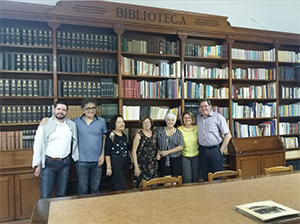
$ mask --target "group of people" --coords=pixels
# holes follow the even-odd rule
[[[99,193],[99,189],[104,161],[106,165],[106,175],[111,177],[114,190],[127,190],[127,184],[126,179],[129,165],[133,163],[133,188],[141,188],[143,179],[148,180],[161,176],[177,176],[182,175],[184,183],[198,182],[200,171],[204,181],[208,181],[208,172],[215,172],[223,169],[223,152],[232,137],[225,119],[222,115],[211,111],[212,107],[210,100],[206,99],[200,100],[199,105],[201,114],[196,117],[189,111],[182,112],[181,120],[182,126],[176,128],[176,116],[171,113],[167,114],[165,121],[166,125],[153,131],[153,122],[150,117],[145,117],[140,120],[141,129],[134,136],[131,151],[128,146],[127,137],[124,132],[125,124],[123,117],[119,114],[110,119],[110,131],[107,130],[106,123],[104,119],[96,115],[97,102],[94,98],[87,97],[82,100],[81,105],[84,114],[72,121],[66,117],[69,106],[64,102],[59,100],[54,104],[54,115],[50,118],[44,118],[38,128],[35,136],[33,160],[32,165],[36,177],[41,176],[41,198],[47,198],[51,196],[54,184],[57,197],[65,196],[71,158],[75,161],[78,180],[78,194]]]

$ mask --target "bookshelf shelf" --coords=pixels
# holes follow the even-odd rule
[[[142,101],[151,101],[149,100],[154,101],[181,101],[181,98],[122,98],[124,97],[120,98],[120,99],[127,100]]]
[[[143,58],[152,59],[160,59],[173,60],[175,59],[180,60],[180,55],[158,54],[142,53],[126,52],[122,51],[121,54],[126,57],[137,57],[143,59]]]
[[[48,97],[34,96],[30,97],[26,96],[1,96],[0,99],[3,100],[18,100],[16,99],[20,100],[18,99],[23,100],[53,100],[53,97]]]
[[[300,147],[296,147],[292,148],[286,148],[287,151],[298,150],[300,149]]]
[[[286,137],[293,136],[300,136],[300,133],[293,133],[291,134],[278,134],[282,137]]]
[[[127,79],[125,78],[143,79],[177,79],[177,77],[165,76],[153,76],[137,75],[122,75],[122,79],[123,78]]]
[[[53,72],[51,71],[25,71],[9,70],[0,70],[0,73],[16,74],[25,74],[23,75],[32,74],[44,74],[48,75],[51,74],[52,76]]]
[[[300,116],[281,116],[278,118],[282,119],[295,118],[296,118],[300,119]]]
[[[107,77],[116,77],[119,75],[115,74],[108,74],[92,73],[83,73],[67,72],[60,72],[56,73],[59,75],[70,76],[92,76]]]
[[[296,157],[292,158],[286,158],[286,161],[296,160],[300,159],[300,157]]]
[[[185,62],[193,61],[198,62],[213,62],[226,63],[228,62],[228,58],[224,58],[212,57],[203,57],[189,56],[185,56],[184,58]]]
[[[275,79],[271,80],[265,79],[240,79],[234,78],[236,79],[232,79],[232,82],[237,83],[248,83],[252,82],[250,83],[255,82],[256,84],[259,83],[265,83],[272,82],[276,82],[276,80]]]
[[[35,126],[39,124],[39,122],[24,123],[20,122],[18,123],[0,123],[0,127],[16,126]]]
[[[231,118],[234,120],[261,120],[272,119],[276,119],[276,117],[260,117],[258,118]]]
[[[58,47],[57,49],[58,53],[75,53],[73,52],[79,53],[83,53],[100,54],[107,54],[116,55],[117,53],[117,51],[103,50],[91,49],[75,48],[66,48]]]
[[[248,60],[236,59],[232,59],[232,63],[241,64],[246,63],[250,65],[256,64],[261,65],[265,64],[266,65],[271,66],[271,65],[275,66],[275,61],[269,61],[253,60]]]
[[[198,78],[188,77],[184,77],[184,80],[198,81],[202,82],[200,81],[205,81],[209,82],[207,81],[211,82],[209,81],[221,83],[225,81],[226,81],[230,80],[226,78]]]
[[[259,102],[264,101],[274,101],[277,99],[275,98],[267,98],[269,99],[263,98],[232,98],[233,101],[255,101]]]
[[[300,80],[279,80],[280,84],[299,84]]]
[[[211,101],[221,101],[228,100],[229,102],[229,99],[227,98],[207,98]],[[184,98],[184,100],[191,101],[198,101],[202,98]]]
[[[32,45],[22,45],[10,44],[6,44],[0,43],[0,47],[2,51],[3,50],[10,48],[25,49],[33,50],[31,49],[36,50],[40,49],[43,50],[49,50],[49,52],[52,51],[53,47],[52,46],[48,46]]]

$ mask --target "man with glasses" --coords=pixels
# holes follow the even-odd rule
[[[102,165],[104,161],[104,155],[105,135],[107,132],[106,122],[103,118],[96,116],[97,102],[94,98],[88,97],[83,99],[81,103],[81,107],[83,111],[83,115],[80,117],[78,117],[73,120],[77,125],[78,137],[79,159],[76,163],[76,170],[78,178],[78,193],[79,195],[91,193],[100,193],[99,187],[101,178],[102,170]]]

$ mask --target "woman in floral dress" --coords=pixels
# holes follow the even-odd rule
[[[158,177],[158,163],[156,159],[157,152],[158,152],[157,148],[156,139],[156,133],[152,131],[152,120],[148,117],[143,117],[140,121],[141,127],[142,125],[142,130],[138,131],[133,141],[132,152],[132,157],[134,165],[133,188],[138,188],[142,187],[142,179],[149,180]]]

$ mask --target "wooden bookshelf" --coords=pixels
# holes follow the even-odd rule
[[[233,101],[245,105],[249,102],[267,103],[275,101],[277,105],[288,105],[299,102],[299,97],[291,99],[282,98],[280,91],[281,86],[294,87],[298,86],[299,75],[298,70],[299,62],[279,61],[279,51],[300,52],[300,35],[288,33],[241,28],[231,26],[226,17],[140,6],[99,1],[91,1],[83,2],[79,5],[73,1],[61,1],[54,6],[4,1],[0,1],[0,12],[1,28],[9,28],[9,33],[6,37],[0,29],[0,53],[28,55],[49,55],[48,71],[30,68],[26,69],[19,66],[11,69],[10,65],[0,64],[1,79],[39,79],[43,80],[48,79],[53,81],[53,96],[20,96],[0,95],[1,104],[9,107],[22,105],[26,106],[51,105],[58,99],[64,99],[71,105],[79,105],[84,96],[70,96],[68,92],[61,96],[59,83],[66,81],[74,86],[78,82],[97,82],[101,79],[111,79],[109,89],[114,89],[110,96],[104,95],[95,97],[100,104],[117,104],[118,111],[121,115],[123,105],[134,106],[138,105],[181,107],[182,112],[187,106],[199,111],[198,98],[184,97],[186,90],[184,85],[187,81],[210,86],[215,89],[228,88],[228,96],[224,98],[217,98],[212,90],[213,95],[209,97],[215,107],[226,108],[227,117],[231,132],[235,131],[232,123],[237,120],[244,124],[255,125],[271,119],[276,120],[276,130],[275,137],[279,137],[279,122],[299,122],[299,116],[290,116],[280,117],[278,108],[275,117],[251,118],[233,118]],[[31,211],[30,207],[33,201],[39,198],[39,181],[33,177],[30,165],[32,157],[30,156],[31,150],[17,150],[0,150],[0,158],[6,158],[10,161],[22,161],[28,173],[24,174],[24,169],[18,166],[12,167],[0,167],[1,175],[1,181],[8,186],[3,195],[5,199],[6,209],[0,212],[0,222],[29,218]],[[169,80],[178,82],[179,97],[128,98],[123,96],[123,80],[133,80],[155,82]],[[163,62],[170,70],[173,63],[178,63],[177,76],[157,76],[122,74],[122,57],[126,57],[156,65]],[[233,86],[245,87],[250,86],[266,85],[269,83],[276,83],[275,97],[269,98],[236,98],[232,96]],[[275,69],[275,78],[269,79],[246,78],[241,79],[235,78],[232,71],[239,68],[244,69]],[[47,40],[32,36],[31,44],[24,45],[21,33],[19,43],[11,32],[11,28],[28,31],[40,30],[48,32]],[[29,130],[37,127],[39,118],[36,122],[26,122],[0,123],[1,131],[16,131]],[[206,77],[187,76],[188,72],[192,65],[204,70],[217,70],[227,69],[227,75],[220,77],[212,72]],[[240,49],[244,52],[269,52],[262,55],[272,55],[272,60],[263,60],[259,57],[252,60],[246,57],[235,57],[233,49]],[[130,52],[124,48],[124,38],[128,40],[146,41],[146,46],[136,48],[145,53]],[[293,68],[296,72],[293,80],[279,79],[278,70],[285,66]],[[62,69],[62,60],[70,61],[75,66],[80,61],[89,61],[89,72],[70,66]],[[255,139],[249,138],[236,138],[232,141],[239,141],[241,145],[246,145]],[[78,34],[90,39],[79,39],[85,43],[76,43],[72,36]],[[138,120],[126,122],[127,127],[138,127]],[[275,161],[280,161],[280,165],[286,164],[284,155]],[[154,53],[154,45],[157,41],[159,53]],[[263,141],[272,137],[257,137],[259,141]],[[99,38],[109,38],[105,41],[94,42]],[[231,161],[227,168],[236,168]],[[109,67],[101,68],[100,61],[104,64]],[[199,97],[208,96],[205,91]],[[159,120],[155,123],[163,124],[163,120]],[[299,137],[299,133],[288,135]],[[248,170],[243,170],[243,174],[247,174]],[[21,204],[28,200],[30,204]],[[59,35],[66,35],[65,40]],[[33,196],[30,189],[35,190]],[[114,65],[108,65],[106,60]],[[95,13],[95,9],[100,10]]]

